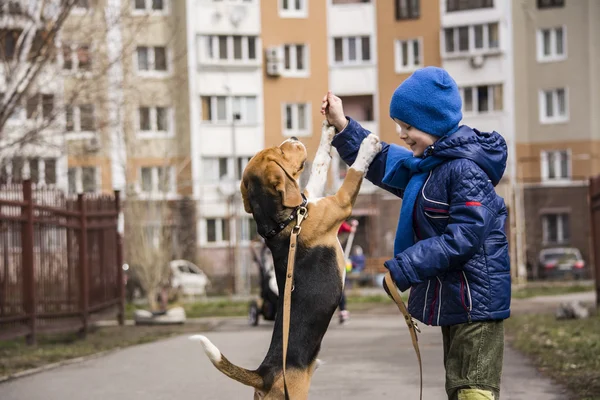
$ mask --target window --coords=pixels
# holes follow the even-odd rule
[[[166,47],[160,46],[151,47],[139,46],[136,51],[137,57],[137,65],[138,73],[147,73],[151,71],[155,72],[164,73],[168,71],[168,64]]]
[[[342,65],[347,64],[356,64],[367,63],[371,61],[370,40],[370,36],[363,36],[361,37],[352,37],[334,38],[334,64]]]
[[[251,62],[254,66],[257,61],[257,36],[213,36],[199,36],[199,44],[205,48],[200,50],[200,54],[203,54],[202,61],[207,63],[224,62],[234,64],[242,64]]]
[[[494,8],[494,0],[446,0],[446,12],[450,12],[470,10],[485,8]]]
[[[422,39],[403,40],[397,40],[395,43],[395,69],[397,73],[410,72],[415,70],[423,66],[422,53],[423,55],[422,46]]]
[[[556,28],[540,29],[537,33],[537,60],[540,62],[553,61],[557,61],[566,59],[566,27],[554,27]]]
[[[460,89],[463,102],[463,112],[466,114],[483,114],[503,110],[503,86],[499,84],[497,85],[485,85],[470,87],[464,87]]]
[[[540,91],[539,101],[540,113],[540,123],[559,123],[568,121],[569,117],[568,102],[568,91],[564,88],[554,89]]]
[[[308,14],[308,0],[279,0],[279,11],[280,17],[287,18],[306,18]]]
[[[202,110],[202,120],[207,123],[231,123],[234,115],[238,124],[254,125],[259,123],[256,96],[202,96],[201,100]]]
[[[167,5],[169,0],[136,0],[133,2],[134,10],[134,14],[158,13],[162,14],[166,14],[168,11]]]
[[[79,45],[71,44],[63,44],[63,50],[62,54],[63,60],[63,70],[72,72],[81,71],[88,72],[86,71],[91,71],[92,65],[92,60],[90,50],[90,46],[83,44]]]
[[[205,222],[204,238],[206,243],[211,243],[226,242],[230,240],[230,220],[223,218],[207,218]]]
[[[15,157],[11,159],[4,159],[0,168],[0,184],[5,184],[22,183],[23,179],[29,178],[35,185],[53,185],[57,183],[56,163],[56,159],[46,159],[38,158],[28,159],[21,157]]]
[[[214,184],[224,180],[232,180],[234,171],[234,160],[230,157],[204,157],[202,161],[204,183],[209,184]],[[242,176],[243,172],[251,157],[249,156],[242,156],[236,158],[235,166],[237,169],[237,181]]]
[[[417,19],[420,17],[420,0],[395,0],[395,12],[396,20]]]
[[[142,167],[140,170],[141,181],[139,185],[142,193],[149,194],[172,194],[176,192],[175,169],[173,166],[154,166],[152,167]]]
[[[66,128],[67,132],[90,132],[95,130],[94,105],[85,104],[87,105],[71,106],[67,106],[65,114],[66,120]]]
[[[550,8],[560,7],[564,7],[564,0],[537,0],[537,6],[539,9]]]
[[[85,167],[72,167],[68,168],[68,187],[69,193],[91,193],[96,192],[99,188],[99,169],[91,166]]]
[[[444,49],[446,55],[452,55],[470,53],[485,53],[498,50],[500,46],[499,39],[499,24],[496,22],[494,23],[455,27],[449,28],[445,28],[443,36],[444,40]]]
[[[287,44],[283,46],[284,50],[284,70],[286,76],[302,75],[306,75],[308,68],[308,53],[305,45],[301,44]]]
[[[294,104],[284,104],[283,127],[284,135],[289,136],[306,136],[310,135],[310,108],[309,104],[303,103],[298,103]]]
[[[360,122],[365,122],[374,121],[374,117],[373,106],[374,103],[373,99],[373,95],[357,95],[355,96],[342,96],[341,98],[343,102],[344,107],[344,111],[346,115]]]
[[[542,179],[545,181],[570,180],[571,176],[571,158],[569,150],[558,150],[556,151],[543,151],[541,155]]]
[[[570,238],[570,232],[569,225],[570,219],[568,213],[554,213],[552,214],[546,214],[542,216],[542,220],[543,240],[545,244],[560,244],[569,242]]]
[[[52,117],[54,106],[54,94],[36,94],[26,100],[26,118],[36,120],[41,118],[48,119]]]
[[[138,108],[138,132],[148,135],[148,134],[153,135],[157,134],[163,136],[169,135],[175,133],[171,126],[172,126],[172,116],[171,109],[166,107],[148,107],[144,106]]]

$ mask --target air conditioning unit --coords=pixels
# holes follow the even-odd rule
[[[282,46],[272,46],[274,47],[269,47],[265,50],[266,54],[266,72],[268,76],[280,76],[283,70],[284,65],[283,61],[283,50]]]
[[[86,151],[91,152],[95,152],[99,150],[100,148],[100,141],[99,136],[95,135],[90,138],[86,140],[84,146]]]

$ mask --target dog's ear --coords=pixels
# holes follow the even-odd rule
[[[301,205],[303,201],[299,187],[296,181],[288,176],[285,172],[279,165],[276,165],[272,170],[271,181],[276,191],[279,192],[281,197],[283,206],[291,208]]]
[[[247,213],[252,214],[253,212],[248,198],[247,191],[247,184],[245,180],[242,180],[240,187],[241,195],[244,207],[244,209]]]

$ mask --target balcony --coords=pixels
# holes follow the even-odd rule
[[[375,14],[373,2],[361,0],[333,0],[331,6],[328,11],[328,28],[330,36],[372,35],[376,32],[375,21]]]

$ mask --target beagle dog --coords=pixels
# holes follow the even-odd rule
[[[345,276],[345,265],[343,252],[337,234],[340,224],[349,217],[368,167],[381,148],[380,140],[374,133],[365,138],[340,188],[334,195],[323,197],[331,158],[331,142],[336,130],[325,121],[322,127],[321,141],[312,166],[310,178],[303,193],[299,186],[299,177],[304,168],[307,157],[306,147],[294,136],[280,145],[263,150],[251,159],[244,171],[241,184],[241,191],[245,211],[252,214],[260,234],[266,239],[266,243],[273,255],[279,292],[278,310],[282,310],[290,236],[298,207],[306,203],[307,212],[298,241],[291,306],[290,327],[286,369],[286,382],[290,400],[307,399],[312,375],[319,363],[317,359],[323,337],[341,298]],[[282,312],[277,312],[270,347],[261,365],[255,370],[248,370],[231,363],[205,336],[197,335],[190,338],[200,340],[206,353],[216,368],[232,379],[254,388],[254,399],[285,399],[282,371]]]

